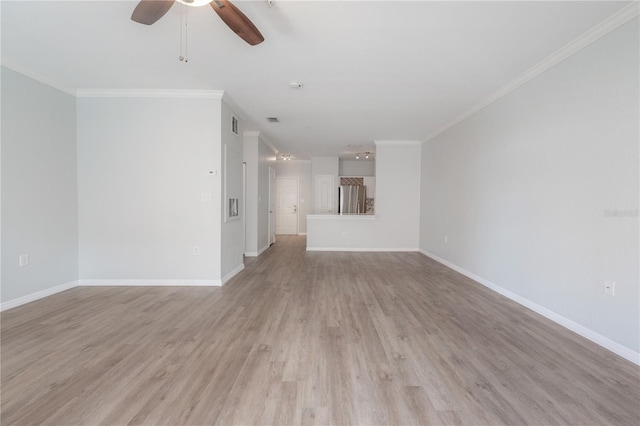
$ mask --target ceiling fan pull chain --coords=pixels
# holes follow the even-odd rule
[[[184,59],[184,63],[188,62],[188,12],[189,14],[188,9],[186,5],[184,6],[185,10],[185,23],[184,27],[185,33],[184,54],[185,52]]]
[[[180,50],[179,61],[184,61],[183,50],[183,28],[184,10],[184,6],[183,4],[180,13]]]
[[[188,11],[187,7],[184,3],[182,6],[180,18],[180,52],[179,61],[184,62],[188,62],[187,46],[188,42]],[[183,40],[183,33],[184,35],[184,43]]]

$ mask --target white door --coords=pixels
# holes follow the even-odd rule
[[[276,242],[275,233],[275,196],[276,181],[275,174],[275,170],[269,166],[269,207],[268,230],[268,240],[269,245],[270,245]]]
[[[298,182],[296,178],[276,178],[276,234],[282,234],[293,235],[297,234],[298,222]]]
[[[317,175],[315,178],[315,210],[316,214],[334,214],[335,193],[334,184],[334,175]]]

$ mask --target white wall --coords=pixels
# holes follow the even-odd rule
[[[258,150],[258,198],[257,202],[258,222],[258,233],[257,246],[259,252],[264,251],[269,245],[268,225],[269,217],[269,166],[275,169],[276,159],[276,155],[268,145],[263,141],[262,137],[259,137]]]
[[[259,160],[259,132],[255,131],[245,131],[243,134],[243,160],[246,165],[246,188],[245,193],[246,197],[245,201],[246,213],[245,236],[245,254],[248,256],[257,256],[259,248],[258,245],[258,200],[259,168],[258,164]]]
[[[293,177],[298,179],[299,202],[298,215],[298,231],[301,235],[307,233],[307,215],[312,214],[312,197],[311,162],[302,160],[293,160],[291,161],[277,161],[275,167],[276,173],[276,177]]]
[[[86,280],[192,280],[210,282],[222,279],[221,259],[222,165],[221,134],[221,99],[121,98],[79,98],[77,102],[80,269],[80,278]],[[211,201],[203,201],[202,194],[212,194]],[[197,246],[201,252],[195,256],[193,250]]]
[[[342,176],[362,177],[367,176],[375,176],[375,161],[373,160],[359,159],[361,160],[339,160],[339,175]]]
[[[264,141],[258,131],[246,131],[243,138],[244,146],[244,160],[247,165],[247,199],[246,256],[257,256],[268,247],[268,230],[269,208],[268,204],[269,166],[275,167],[276,157],[274,153]]]
[[[2,215],[2,253],[1,300],[5,308],[13,301],[38,293],[43,295],[52,289],[72,285],[78,277],[77,184],[76,161],[76,111],[75,98],[6,68],[2,68],[2,129],[1,133],[2,147]],[[29,254],[29,266],[19,268],[18,259],[20,254]]]
[[[308,220],[307,250],[390,250],[417,251],[419,246],[421,144],[414,141],[377,141],[376,146],[376,209],[375,216],[351,217],[335,215],[326,215],[310,216]]]
[[[639,203],[638,130],[639,102],[638,17],[425,144],[422,157],[421,249],[428,252],[564,319],[577,330],[609,345],[608,340],[636,353],[640,350],[639,231],[637,211]],[[616,282],[615,297],[602,294],[605,278]],[[631,216],[607,218],[605,211],[631,209]]]

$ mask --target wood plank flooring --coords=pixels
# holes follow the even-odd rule
[[[284,237],[257,259],[249,259],[246,269],[222,288],[170,287],[80,287],[4,312],[1,316],[1,424],[67,424],[302,425],[423,425],[456,424],[475,425],[640,424],[640,368],[437,263],[417,253],[306,253],[304,237]]]

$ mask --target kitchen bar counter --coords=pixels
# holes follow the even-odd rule
[[[325,215],[307,215],[307,251],[417,251],[417,232],[415,232],[415,247],[406,247],[397,242],[399,238],[398,226],[390,223],[385,224],[381,216],[372,215],[344,214],[346,215],[329,214]]]

